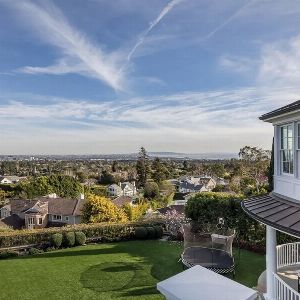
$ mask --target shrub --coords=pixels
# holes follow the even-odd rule
[[[19,253],[17,251],[11,250],[5,250],[7,251],[0,252],[0,259],[5,259],[19,256]]]
[[[42,254],[44,251],[40,249],[33,247],[29,249],[29,254],[32,255]]]
[[[4,248],[25,245],[38,245],[47,244],[51,241],[51,246],[55,246],[52,242],[52,236],[57,233],[61,235],[67,232],[76,232],[80,231],[84,233],[88,240],[92,240],[103,241],[108,240],[112,241],[129,240],[135,238],[135,227],[142,227],[158,225],[164,224],[162,220],[151,219],[146,221],[140,222],[114,223],[81,224],[58,228],[58,227],[28,230],[15,230],[7,232],[0,232],[0,248]]]
[[[162,226],[156,226],[152,227],[155,229],[155,236],[158,238],[162,238],[163,234],[163,230]]]
[[[86,235],[82,232],[75,232],[75,244],[78,245],[84,245],[86,241]]]
[[[146,227],[136,227],[135,230],[135,237],[138,239],[146,239],[148,234],[148,232]]]
[[[156,237],[156,232],[154,228],[152,227],[146,227],[147,231],[147,237],[150,239],[152,239]]]
[[[60,233],[56,233],[52,235],[51,238],[51,243],[53,246],[53,247],[57,248],[61,247],[63,239],[63,235]]]
[[[73,232],[66,232],[63,237],[63,242],[64,246],[69,247],[73,247],[75,244],[75,233]]]

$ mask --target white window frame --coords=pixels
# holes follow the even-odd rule
[[[55,214],[53,215],[52,216],[52,220],[55,221],[62,221],[62,215],[59,215]]]
[[[38,219],[38,225],[42,225],[43,223],[43,219],[44,218],[40,217]]]
[[[69,221],[69,216],[65,216],[65,221]]]
[[[294,176],[295,169],[295,165],[294,160],[295,162],[294,151],[294,146],[295,135],[293,122],[288,124],[280,125],[279,130],[279,148],[280,168],[280,173],[286,176]],[[287,135],[285,139],[287,139],[286,144],[286,149],[284,145],[285,144],[282,137],[282,128],[286,128]],[[287,156],[291,155],[292,156],[291,160],[289,160],[283,161],[283,155],[284,151],[289,152],[290,152]],[[289,172],[284,172],[283,164],[284,162],[289,164]],[[289,132],[288,128],[290,127],[292,132],[292,137],[289,137]],[[292,138],[291,145],[292,148],[289,148],[289,138]]]
[[[35,225],[35,218],[33,217],[28,217],[28,225]]]

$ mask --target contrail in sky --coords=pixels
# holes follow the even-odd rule
[[[148,34],[152,31],[153,28],[159,24],[159,23],[165,16],[172,8],[184,0],[171,0],[161,11],[157,17],[157,18],[152,21],[147,29],[143,32],[134,46],[131,50],[127,57],[127,60],[130,61],[134,53],[135,53],[139,46],[141,46],[143,43]]]

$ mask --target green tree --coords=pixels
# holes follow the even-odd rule
[[[112,164],[112,168],[111,166],[112,169],[113,174],[114,173],[118,171],[118,162],[114,160]]]
[[[144,187],[144,197],[149,199],[153,199],[159,197],[160,195],[159,191],[159,187],[157,183],[155,182],[146,182],[145,186]]]
[[[137,181],[139,186],[144,187],[148,178],[149,178],[149,157],[144,147],[141,147],[136,165],[137,177]]]
[[[252,178],[255,182],[256,190],[259,194],[259,187],[263,178],[266,176],[270,160],[270,151],[265,150],[255,147],[246,146],[240,149],[239,156],[241,160],[241,171],[243,176]]]
[[[164,165],[159,158],[155,158],[152,164],[152,177],[155,182],[159,183],[166,179],[168,171],[168,170]]]
[[[83,208],[83,221],[87,223],[91,223],[112,222],[124,222],[128,220],[128,219],[124,211],[120,209],[108,199],[104,197],[100,196],[92,195],[88,195],[87,200]]]
[[[273,137],[272,147],[270,163],[268,170],[268,177],[269,189],[270,193],[274,188],[273,176],[274,174],[274,139]]]
[[[102,172],[102,173],[100,177],[99,183],[104,184],[111,184],[116,183],[116,181],[113,175],[107,171],[105,170],[103,171]]]

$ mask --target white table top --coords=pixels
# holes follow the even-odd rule
[[[256,299],[257,294],[256,291],[225,277],[200,266],[195,266],[157,284],[157,288],[167,299],[174,300],[246,300]]]

